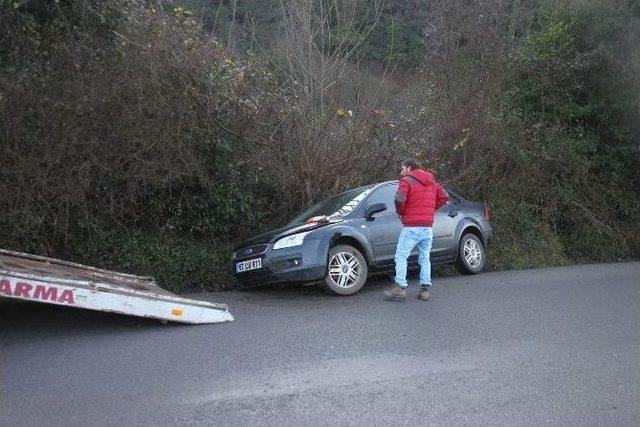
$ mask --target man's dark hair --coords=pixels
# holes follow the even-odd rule
[[[412,170],[415,169],[421,169],[421,165],[418,162],[418,161],[412,158],[408,158],[404,160],[403,160],[402,164],[403,166],[411,168]]]

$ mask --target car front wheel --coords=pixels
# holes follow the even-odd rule
[[[484,246],[481,241],[476,235],[469,233],[463,235],[460,241],[456,266],[459,271],[464,274],[476,274],[482,271],[485,265],[486,258],[486,254]]]
[[[364,257],[358,249],[348,245],[337,245],[330,249],[328,259],[327,272],[323,283],[325,291],[331,294],[344,296],[354,294],[362,288],[367,280],[368,268]]]

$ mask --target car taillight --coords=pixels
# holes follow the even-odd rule
[[[484,203],[484,216],[485,220],[491,220],[492,216],[492,212],[491,209],[485,201]]]

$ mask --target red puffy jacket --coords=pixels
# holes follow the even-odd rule
[[[400,215],[402,223],[406,226],[423,227],[431,227],[433,224],[435,211],[447,203],[449,199],[446,193],[438,183],[434,179],[432,174],[420,169],[413,169],[409,174],[401,177],[398,190],[395,197],[395,205],[397,213]]]

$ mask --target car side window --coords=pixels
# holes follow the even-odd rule
[[[394,204],[395,193],[396,193],[399,184],[392,184],[380,188],[374,191],[369,197],[366,204],[367,207],[377,203],[385,203],[387,206],[387,210],[382,214],[391,213],[395,213]]]

